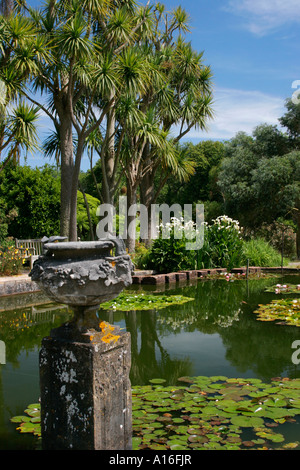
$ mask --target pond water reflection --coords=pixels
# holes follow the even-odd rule
[[[300,340],[300,333],[297,327],[277,325],[273,322],[264,323],[256,320],[256,316],[253,312],[259,303],[269,303],[272,299],[277,298],[276,294],[264,292],[265,288],[277,283],[278,279],[270,279],[228,282],[222,280],[206,281],[167,291],[171,294],[179,293],[196,300],[184,304],[157,311],[100,313],[104,319],[123,326],[131,333],[132,343],[132,363],[131,379],[133,384],[142,384],[154,377],[162,377],[173,384],[180,375],[225,375],[229,377],[255,377],[267,381],[276,376],[300,377],[300,368],[294,365],[291,360],[293,340]],[[286,283],[290,282],[297,283],[297,279],[289,277],[278,281]]]
[[[292,343],[300,338],[300,331],[298,327],[277,325],[273,322],[258,322],[253,312],[259,303],[268,303],[279,296],[263,291],[277,282],[299,284],[299,277],[290,276],[283,278],[227,282],[223,280],[197,281],[175,288],[165,287],[168,294],[179,294],[195,299],[191,302],[158,310],[136,311],[127,312],[99,310],[99,318],[127,329],[131,333],[132,355],[131,381],[133,385],[148,383],[150,379],[159,377],[166,379],[168,384],[175,384],[179,376],[224,375],[228,377],[255,377],[267,382],[272,378],[278,376],[294,378],[300,376],[300,366],[292,363]],[[15,426],[9,422],[10,417],[21,414],[29,403],[36,402],[39,398],[39,384],[38,355],[42,338],[48,335],[51,329],[56,327],[70,318],[69,310],[64,306],[51,304],[40,292],[26,296],[18,296],[0,299],[0,341],[5,342],[5,363],[0,365],[0,449],[17,449],[34,447],[34,441],[31,437],[16,433]],[[137,287],[132,286],[131,291],[139,291]],[[152,293],[155,288],[147,287]]]

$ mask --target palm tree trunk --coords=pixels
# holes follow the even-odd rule
[[[60,235],[69,238],[70,234],[71,203],[73,171],[74,171],[73,154],[72,121],[66,114],[60,124],[61,166],[61,199],[60,222]]]
[[[1,0],[0,5],[0,10],[3,15],[3,16],[8,17],[13,11],[14,5],[14,1],[12,0]]]
[[[84,143],[84,140],[81,135],[78,140],[75,162],[72,178],[71,187],[70,213],[69,239],[71,241],[77,241],[77,196],[79,176]]]
[[[135,232],[134,228],[136,219],[136,215],[134,214],[130,215],[130,210],[129,212],[130,207],[136,204],[136,187],[135,187],[128,182],[127,183],[127,244],[126,242],[127,248],[129,253],[133,253],[135,250]]]
[[[115,114],[115,109],[113,105],[112,106],[108,113],[107,117],[106,134],[105,141],[102,147],[102,152],[101,159],[103,179],[102,184],[102,196],[104,203],[109,204],[113,204],[114,195],[113,193],[114,183],[115,163],[115,125],[116,121]],[[112,99],[114,95],[110,95],[110,99]]]
[[[142,238],[141,240],[145,245],[145,246],[149,248],[151,244],[152,236],[152,229],[151,231],[152,221],[151,206],[154,202],[154,197],[155,193],[154,186],[154,181],[155,173],[151,172],[147,172],[147,173],[143,178],[140,185],[140,191],[141,203],[146,207],[147,211],[147,231],[146,238]]]

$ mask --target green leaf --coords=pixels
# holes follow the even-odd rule
[[[165,379],[155,378],[157,379],[153,379],[149,380],[150,383],[155,384],[162,384],[166,382],[166,380]]]
[[[231,423],[240,427],[258,427],[264,424],[264,419],[257,417],[239,416],[235,416],[231,418]]]
[[[11,422],[14,423],[30,422],[31,421],[30,417],[26,416],[22,416],[22,415],[20,416],[16,416],[10,419]]]

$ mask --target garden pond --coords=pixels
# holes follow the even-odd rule
[[[287,301],[300,299],[299,276],[271,276],[249,279],[205,279],[178,285],[132,287],[112,303],[99,310],[99,319],[122,327],[131,333],[132,366],[130,376],[133,389],[133,441],[135,449],[173,449],[300,448],[300,365],[292,358],[295,351],[293,344],[300,340],[299,322],[274,321],[272,315],[267,318],[257,312],[259,306],[269,305],[276,300]],[[0,450],[39,449],[38,439],[33,433],[19,432],[17,423],[10,420],[15,417],[29,413],[28,420],[38,421],[39,383],[38,355],[42,340],[51,330],[69,319],[71,315],[66,306],[53,304],[41,292],[0,298],[0,428]],[[290,292],[277,287],[278,284],[295,286]]]

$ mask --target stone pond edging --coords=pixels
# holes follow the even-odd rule
[[[133,277],[133,284],[144,285],[154,285],[169,284],[173,282],[177,282],[197,279],[206,277],[209,275],[215,275],[228,272],[226,268],[218,268],[214,269],[206,269],[194,270],[180,271],[175,273],[159,274],[147,274],[147,275],[136,272]],[[257,267],[253,266],[249,268],[249,274],[258,273],[279,273],[283,272],[283,274],[300,274],[300,268],[280,267]],[[246,274],[246,267],[239,268],[234,268],[230,270],[230,274]]]
[[[0,277],[0,297],[18,294],[22,294],[40,291],[40,289],[35,282],[32,281],[28,274],[22,274],[14,276]]]
[[[147,271],[136,271],[132,277],[133,284],[138,285],[154,285],[170,284],[178,282],[194,280],[207,277],[209,275],[214,275],[228,272],[225,268],[218,268],[214,269],[209,269],[191,270],[162,274],[155,274],[155,272]],[[38,285],[25,273],[15,276],[0,277],[0,297],[12,295],[36,292],[40,291]],[[300,274],[300,268],[286,267],[259,267],[251,266],[249,269],[249,273],[265,273],[292,274]],[[235,268],[230,271],[233,274],[246,274],[246,267],[239,268]]]

